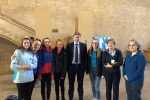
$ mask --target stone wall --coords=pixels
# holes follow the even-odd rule
[[[150,14],[150,6],[147,5],[150,4],[150,1],[146,0],[142,1],[133,1],[117,0],[115,3],[114,1],[108,2],[106,2],[110,0],[106,0],[106,1],[102,3],[102,1],[102,0],[100,0],[101,2],[97,5],[95,10],[93,11],[97,13],[95,13],[93,21],[93,34],[103,36],[109,36],[115,39],[117,43],[116,47],[117,46],[120,50],[121,49],[125,58],[125,54],[128,47],[127,47],[129,40],[134,39],[138,39],[142,46],[142,49],[147,49],[150,47],[149,43],[150,29],[150,18],[149,20]]]
[[[0,75],[3,74],[13,73],[13,72],[10,68],[10,62],[11,62],[10,58],[11,56],[18,47],[19,46],[17,46],[9,41],[4,39],[0,37]]]
[[[51,35],[52,40],[56,40],[58,38],[65,38],[72,35],[74,33],[75,29],[75,16],[78,11],[92,11],[93,13],[93,18],[92,23],[93,28],[92,35],[95,36],[109,36],[115,39],[116,41],[116,47],[122,50],[124,58],[125,56],[127,48],[128,49],[127,45],[130,39],[137,39],[142,45],[142,50],[150,48],[149,40],[150,32],[150,1],[148,0],[0,0],[0,9],[1,13],[2,13],[34,29],[35,29],[35,7],[39,6],[50,7],[51,9],[51,29],[59,29],[58,33],[52,33],[52,37]],[[0,50],[2,49],[4,48],[0,48]],[[51,43],[54,44],[56,43]]]

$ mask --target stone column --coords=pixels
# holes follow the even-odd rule
[[[81,40],[80,41],[84,43],[86,42],[87,44],[87,48],[89,49],[91,45],[92,35],[93,25],[92,24],[93,16],[93,12],[91,11],[80,11],[76,13],[75,24],[75,30],[76,32],[80,32],[81,34]]]
[[[50,18],[51,14],[51,10],[50,7],[35,7],[35,24],[36,36],[37,38],[42,39],[46,37],[52,38],[51,37],[51,23],[50,25],[51,21]]]

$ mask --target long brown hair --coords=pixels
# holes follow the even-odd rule
[[[51,39],[47,37],[43,39],[42,38],[41,48],[45,48],[44,42],[46,38],[47,40],[48,38],[49,42],[52,42],[49,40]]]
[[[22,39],[21,46],[17,49],[21,49],[24,53],[25,49],[23,46],[24,39],[25,40],[29,40],[30,44],[30,45],[27,51],[32,52],[31,46],[32,46],[31,42],[29,37],[26,36],[26,37]]]
[[[99,48],[99,43],[98,39],[93,39],[91,43],[91,46],[88,52],[88,56],[92,57],[90,56],[92,56],[93,48],[92,44],[94,40],[97,40],[98,41],[97,52],[97,57],[100,57],[101,55],[102,50]]]

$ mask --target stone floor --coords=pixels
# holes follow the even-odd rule
[[[13,80],[13,75],[0,75],[0,100],[4,100],[8,95],[13,94],[17,95],[16,85],[14,84],[12,80]],[[150,77],[150,64],[148,64],[147,68],[146,66],[145,75],[145,80],[144,87],[142,91],[142,96],[143,100],[150,100],[150,81],[148,77]],[[90,83],[89,76],[87,75],[85,75],[84,82],[84,100],[92,100],[91,84]],[[43,100],[41,99],[40,88],[40,82],[38,82],[35,87],[33,92],[32,99],[33,100]],[[126,95],[124,81],[123,77],[121,78],[120,89],[120,100],[126,100]],[[102,79],[101,84],[102,100],[106,100],[105,93],[105,80],[103,80]],[[51,98],[51,100],[55,100],[54,82],[55,81],[52,81]],[[65,85],[66,89],[65,93],[66,91],[66,100],[68,100],[68,93],[67,95],[68,87],[68,80],[66,77]],[[77,89],[76,90],[77,86],[75,83],[74,99],[72,100],[78,100]]]

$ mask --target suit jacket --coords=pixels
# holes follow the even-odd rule
[[[87,67],[87,48],[86,44],[79,42],[80,50],[80,56],[81,66],[83,69],[85,71]],[[72,63],[73,59],[74,46],[74,42],[67,44],[67,47],[66,48],[68,52],[68,58],[69,66],[67,67],[70,67]]]

